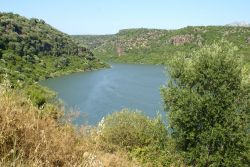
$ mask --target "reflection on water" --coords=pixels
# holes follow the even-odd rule
[[[144,111],[149,116],[155,116],[157,112],[163,112],[163,107],[161,103],[160,90],[160,86],[166,83],[167,78],[168,78],[163,66],[155,65],[143,65],[121,64],[112,64],[112,68],[95,71],[76,73],[43,81],[42,80],[41,84],[50,88],[58,93],[58,97],[63,100],[66,106],[75,108],[80,110],[80,117],[73,123],[79,124],[86,123],[95,124],[102,119],[102,117],[115,111],[118,111],[124,108],[136,109]]]

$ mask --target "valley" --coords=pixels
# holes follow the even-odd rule
[[[68,2],[64,1],[22,2],[14,2],[10,0],[0,4],[0,166],[13,167],[124,167],[171,167],[175,166],[186,167],[242,167],[249,166],[250,158],[250,57],[250,24],[242,22],[225,23],[246,18],[249,22],[247,2],[205,2],[201,4],[191,1],[138,1],[122,1],[118,3],[114,1],[80,1]]]

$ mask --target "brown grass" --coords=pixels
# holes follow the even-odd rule
[[[109,153],[99,149],[94,136],[84,130],[83,133],[79,133],[71,124],[60,124],[54,119],[48,116],[41,116],[41,111],[32,105],[30,101],[24,98],[20,93],[1,90],[0,95],[0,166],[17,166],[21,167],[26,166],[63,166],[104,167],[127,167],[138,166],[134,161],[130,160],[125,152],[119,152]],[[86,126],[82,129],[88,129]]]

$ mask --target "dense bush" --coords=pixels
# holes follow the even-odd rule
[[[249,146],[249,137],[250,91],[249,82],[246,82],[245,77],[242,73],[242,66],[235,52],[236,48],[230,43],[222,41],[218,44],[203,47],[201,50],[195,52],[190,56],[184,56],[174,60],[172,64],[170,72],[172,79],[168,86],[162,90],[163,97],[166,105],[166,111],[169,112],[169,119],[172,136],[177,145],[177,149],[182,151],[187,163],[194,166],[245,166],[249,165]]]
[[[47,90],[47,89],[40,86],[36,84],[32,84],[34,85],[27,86],[26,89],[28,98],[32,99],[33,104],[39,108],[44,107],[44,106],[47,101],[48,103],[50,99],[51,100],[55,98],[55,93],[54,93],[51,91]]]
[[[158,119],[152,120],[143,115],[141,112],[135,112],[125,109],[120,112],[117,112],[105,117],[99,126],[100,130],[101,136],[104,142],[110,143],[124,148],[130,150],[143,147],[155,142],[159,144],[159,147],[164,147],[165,141],[164,141],[167,137],[167,132],[164,124]]]
[[[168,136],[166,125],[162,122],[160,116],[159,118],[151,119],[145,116],[142,112],[136,111],[130,111],[127,109],[123,109],[122,111],[114,113],[106,117],[100,122],[98,127],[99,141],[101,146],[106,150],[112,151],[122,149],[129,151],[131,156],[139,159],[144,165],[149,166],[154,166],[158,167],[163,166],[168,166],[171,164],[181,164],[181,160],[177,153],[174,153],[174,146],[171,140]]]

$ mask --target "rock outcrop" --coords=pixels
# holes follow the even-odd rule
[[[247,37],[246,41],[249,45],[250,43],[250,37]]]
[[[169,43],[177,46],[180,45],[186,44],[187,43],[191,43],[193,41],[194,37],[192,34],[186,34],[184,35],[180,35],[174,36],[170,38]]]

